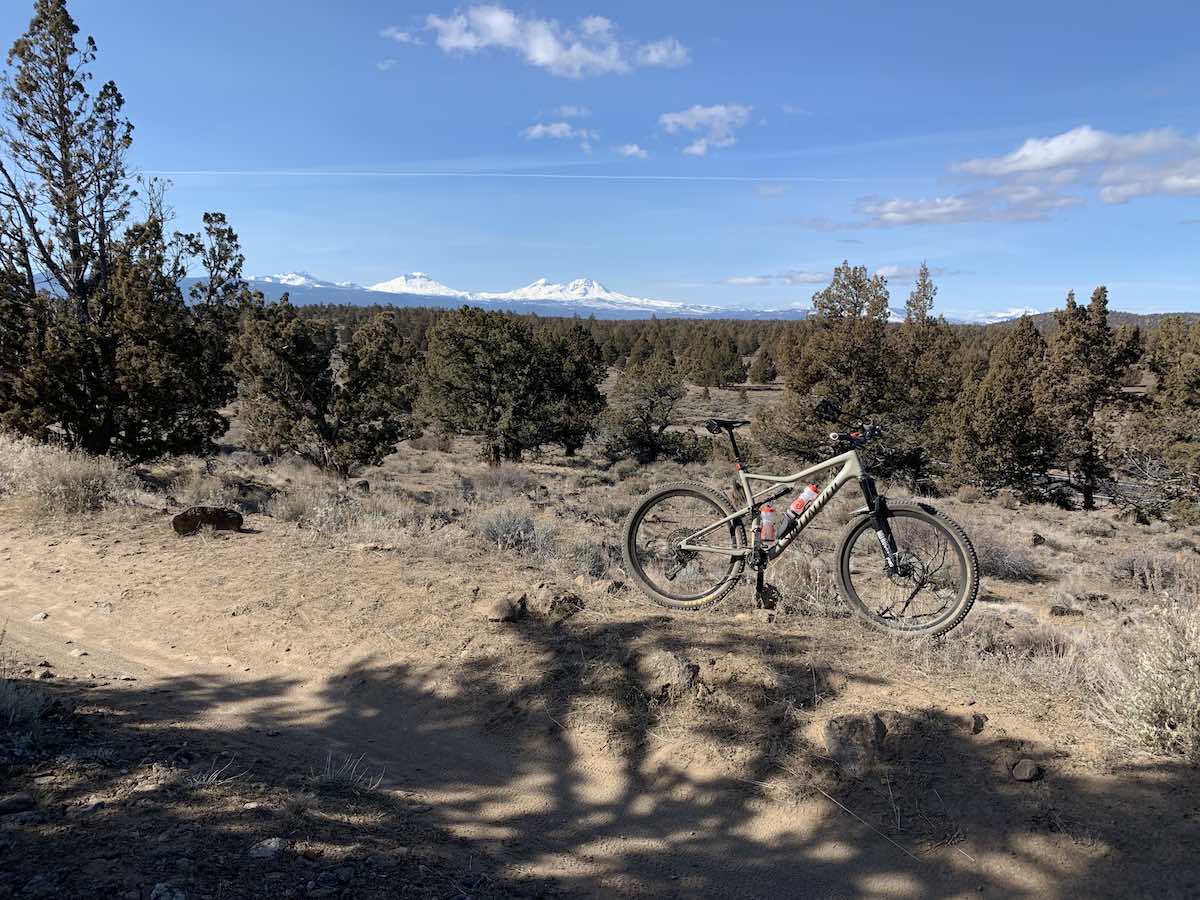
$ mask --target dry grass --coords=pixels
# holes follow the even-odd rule
[[[537,515],[527,501],[514,500],[494,507],[477,510],[471,520],[471,530],[487,545],[499,550],[518,554],[525,560],[543,564],[553,561],[557,555],[560,526],[548,515]]]
[[[0,627],[0,726],[11,735],[31,729],[48,705],[49,699],[46,692],[40,685],[19,676],[17,663],[6,650],[4,646],[6,631]]]
[[[77,515],[95,512],[114,504],[132,502],[137,498],[137,486],[133,477],[111,458],[91,456],[85,453],[42,444],[6,434],[0,434],[0,496],[11,496],[28,504],[33,511],[43,514]]]
[[[1034,583],[1043,580],[1048,576],[1044,565],[1011,531],[1006,531],[976,522],[967,529],[977,553],[981,574],[986,577],[1007,581]]]
[[[365,764],[365,753],[358,756],[350,755],[338,762],[330,749],[321,768],[311,771],[310,782],[313,787],[321,791],[330,792],[350,792],[354,793],[377,790],[383,782],[384,772],[372,774]]]

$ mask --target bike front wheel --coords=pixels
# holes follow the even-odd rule
[[[722,495],[699,482],[680,482],[665,485],[652,492],[630,513],[626,525],[623,553],[626,572],[646,595],[661,605],[675,609],[698,609],[713,605],[735,588],[745,569],[746,532],[741,522],[735,519],[692,542],[700,549],[684,549],[679,545],[697,532],[732,515],[734,511]]]
[[[968,537],[957,523],[925,503],[894,502],[888,504],[888,522],[896,545],[898,566],[890,570],[870,516],[863,515],[850,522],[842,536],[838,553],[837,579],[839,590],[853,611],[875,628],[896,634],[934,636],[948,632],[964,619],[976,599],[979,585],[978,560]]]

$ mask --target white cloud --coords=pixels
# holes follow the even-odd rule
[[[869,217],[862,225],[877,226],[947,224],[971,222],[1020,222],[1046,219],[1052,211],[1078,205],[1083,201],[1075,195],[1062,194],[1029,184],[1012,184],[963,194],[918,199],[896,198],[869,200],[862,203],[861,210]]]
[[[804,108],[786,103],[781,106],[781,111],[788,115],[799,115],[810,116],[814,114],[812,112]]]
[[[677,68],[687,65],[690,61],[689,51],[679,41],[672,37],[668,37],[658,41],[643,45],[637,49],[637,62],[643,66]]]
[[[619,147],[617,152],[621,155],[628,158],[633,158],[644,159],[648,158],[648,152],[635,143],[629,143]]]
[[[1012,153],[1001,157],[970,160],[956,164],[951,168],[964,173],[999,177],[1016,174],[1040,172],[1062,167],[1127,161],[1148,155],[1172,151],[1183,147],[1187,142],[1170,128],[1156,129],[1122,135],[1095,129],[1083,125],[1049,138],[1030,138]]]
[[[737,286],[765,286],[777,283],[792,285],[802,285],[823,284],[829,281],[832,273],[825,271],[793,270],[786,270],[778,273],[762,275],[737,276],[726,279],[725,284]]]
[[[480,4],[446,17],[431,14],[426,17],[426,28],[436,34],[436,45],[446,53],[474,54],[486,48],[497,48],[514,52],[528,64],[548,71],[555,76],[574,78],[627,72],[636,66],[673,67],[687,63],[687,50],[676,39],[668,37],[655,42],[641,45],[622,42],[616,37],[616,27],[612,21],[600,16],[587,16],[580,21],[577,29],[566,28],[554,20],[520,16],[506,7],[490,4]]]
[[[405,44],[420,45],[422,42],[420,38],[407,31],[402,30],[396,26],[390,26],[381,30],[380,35],[382,37],[390,39],[398,43]]]
[[[388,71],[396,67],[400,63],[396,58],[388,58],[376,63],[376,68],[380,71]]]
[[[555,108],[554,113],[561,118],[586,118],[591,115],[591,111],[588,107],[579,105],[566,104]]]
[[[684,154],[702,156],[706,155],[710,147],[726,147],[736,144],[735,129],[742,127],[748,122],[751,107],[740,104],[721,104],[710,106],[695,105],[686,110],[662,114],[659,118],[659,123],[670,135],[682,132],[703,132],[705,133],[683,149]]]
[[[767,183],[756,186],[756,191],[759,196],[766,198],[780,196],[786,193],[788,189],[786,185],[777,183]]]
[[[1158,193],[1177,195],[1200,195],[1200,155],[1196,158],[1170,162],[1148,167],[1117,167],[1103,173],[1100,181],[1106,185],[1100,191],[1101,200],[1109,204],[1123,203],[1135,198]]]
[[[598,135],[589,129],[577,128],[566,122],[561,121],[549,123],[537,123],[522,130],[521,135],[527,140],[538,140],[542,139],[565,140],[575,139],[579,140],[581,149],[587,152],[591,152],[591,143]]]
[[[904,280],[915,279],[920,271],[920,266],[886,265],[877,268],[874,274],[890,279],[900,279]],[[945,274],[945,269],[937,267],[930,267],[929,271],[932,276],[940,276]]]

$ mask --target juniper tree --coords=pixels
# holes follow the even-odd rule
[[[981,380],[968,382],[954,408],[953,464],[960,477],[989,489],[1013,487],[1027,492],[1043,481],[1052,458],[1053,434],[1035,397],[1035,387],[1046,352],[1046,343],[1029,316],[1023,316],[995,346]]]
[[[465,306],[441,317],[429,331],[420,395],[420,408],[426,417],[449,432],[480,435],[485,458],[491,466],[499,466],[503,458],[518,459],[523,449],[536,443],[539,427],[532,414],[540,402],[540,369],[531,330],[525,322],[508,314]]]
[[[535,351],[542,366],[541,383],[537,389],[544,399],[536,415],[545,427],[538,440],[542,443],[557,443],[563,447],[567,456],[573,456],[595,431],[598,417],[605,406],[605,399],[600,387],[606,373],[606,367],[600,350],[588,329],[577,322],[561,337],[546,329],[539,330],[535,339]]]
[[[1139,355],[1137,331],[1122,328],[1115,332],[1108,326],[1108,290],[1102,286],[1096,288],[1087,307],[1078,306],[1073,292],[1069,292],[1064,309],[1055,312],[1057,328],[1049,339],[1045,366],[1036,387],[1039,408],[1052,424],[1058,437],[1055,456],[1057,463],[1068,471],[1072,485],[1081,493],[1083,509],[1094,509],[1098,481],[1109,474],[1101,416],[1105,408],[1120,396],[1124,376],[1128,367]]]
[[[344,478],[360,465],[378,465],[400,440],[417,435],[412,413],[416,356],[395,315],[381,310],[356,329],[347,345],[338,349],[336,327],[327,322],[302,318],[285,295],[278,301],[248,311],[235,347],[233,365],[238,381],[241,417],[249,445],[276,454],[291,452]]]
[[[739,384],[746,380],[746,370],[733,338],[706,331],[695,340],[685,355],[684,366],[692,383],[704,387],[716,387],[727,384]]]
[[[775,381],[778,376],[778,372],[770,349],[764,344],[755,356],[748,370],[748,380],[755,384],[768,384]]]
[[[682,375],[665,355],[660,354],[642,362],[633,362],[626,366],[611,393],[604,419],[607,435],[604,452],[612,458],[631,456],[642,462],[649,462],[674,452],[676,442],[667,430],[672,422],[676,408],[686,394]]]
[[[229,387],[211,379],[203,331],[176,284],[185,272],[186,241],[166,238],[163,208],[154,190],[142,221],[130,223],[135,194],[125,161],[134,128],[123,115],[124,99],[112,81],[90,92],[96,48],[91,38],[78,45],[78,29],[62,0],[37,0],[28,30],[11,48],[2,92],[4,128],[0,130],[0,347],[0,423],[38,438],[52,437],[93,452],[117,452],[141,459],[165,452],[207,452],[223,426],[215,411],[229,397]]]

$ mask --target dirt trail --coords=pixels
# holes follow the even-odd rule
[[[263,759],[310,767],[330,749],[362,754],[386,772],[385,785],[413,793],[442,828],[497,853],[514,876],[548,879],[575,895],[877,898],[1128,896],[1126,878],[1156,879],[1143,896],[1186,896],[1200,881],[1181,847],[1197,834],[1200,800],[1195,785],[1165,766],[1105,774],[1072,717],[1045,702],[987,697],[981,685],[936,683],[887,663],[886,645],[847,621],[813,621],[802,628],[732,621],[729,609],[694,618],[670,618],[637,601],[585,613],[561,629],[531,622],[487,624],[477,612],[480,601],[541,579],[486,554],[445,561],[341,548],[268,518],[250,517],[250,533],[184,540],[174,537],[164,516],[130,512],[98,518],[81,531],[50,524],[34,527],[14,512],[0,510],[0,614],[20,655],[48,658],[57,674],[120,688],[129,695],[134,721],[186,735],[219,736],[226,747]],[[713,719],[691,724],[668,718],[630,739],[620,693],[599,688],[600,664],[576,659],[603,642],[674,648],[716,673],[752,656],[782,672],[811,672],[829,687],[776,757]],[[910,756],[923,775],[902,782],[842,784],[832,793],[795,765],[822,757],[820,724],[840,712],[894,708],[921,718]],[[1050,773],[1042,783],[1016,784],[1007,771],[1017,752],[1044,760]],[[723,690],[765,691],[743,669],[729,675]],[[1166,817],[1179,841],[1139,837]],[[988,730],[971,735],[970,711],[987,709]]]

